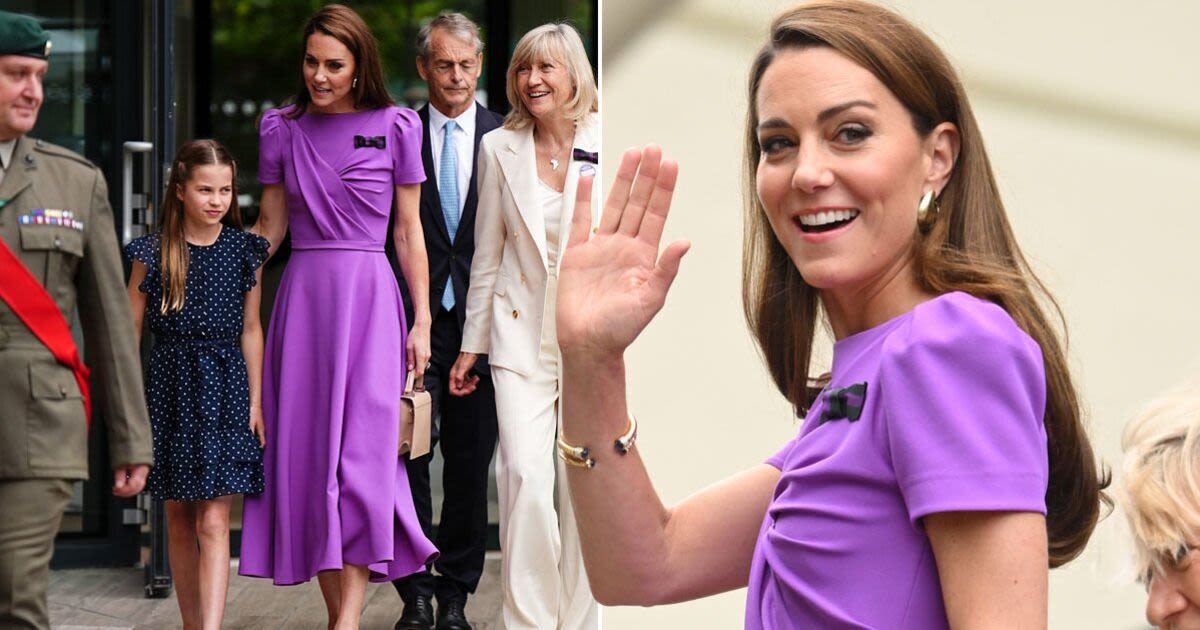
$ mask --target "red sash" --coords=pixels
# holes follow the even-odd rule
[[[90,372],[80,357],[68,324],[52,297],[10,249],[4,241],[0,238],[0,297],[33,333],[51,352],[58,362],[72,369],[82,395],[87,423],[90,429],[91,404],[88,380]]]

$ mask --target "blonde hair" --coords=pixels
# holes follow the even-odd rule
[[[1179,550],[1193,543],[1200,534],[1200,380],[1155,400],[1125,428],[1122,440],[1124,454],[1123,481],[1120,495],[1133,536],[1139,573],[1160,569],[1161,559],[1175,556]]]
[[[520,69],[545,61],[556,61],[564,64],[570,77],[573,93],[565,105],[565,117],[579,123],[590,113],[598,111],[598,91],[593,72],[581,39],[575,28],[565,23],[551,23],[534,28],[523,36],[516,45],[507,73],[506,94],[512,108],[504,122],[504,127],[511,130],[519,130],[528,127],[535,120],[518,94],[517,75]]]

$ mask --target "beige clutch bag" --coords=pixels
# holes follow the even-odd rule
[[[400,433],[398,451],[399,455],[408,454],[411,460],[420,457],[430,452],[432,402],[430,394],[424,390],[423,376],[414,382],[413,372],[409,371],[407,375],[405,390],[401,397],[401,406]]]

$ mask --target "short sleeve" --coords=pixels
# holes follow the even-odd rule
[[[421,153],[423,138],[422,127],[419,116],[411,109],[396,106],[391,134],[391,141],[393,164],[393,184],[398,185],[420,183],[426,179],[421,157]]]
[[[130,259],[140,262],[147,267],[147,273],[144,279],[139,283],[138,290],[143,293],[148,294],[151,288],[160,282],[159,267],[159,238],[157,234],[150,234],[138,238],[125,245],[124,252]]]
[[[257,284],[256,271],[267,261],[270,244],[266,238],[245,231],[244,236],[244,245],[242,255],[242,281],[240,289],[242,293],[248,292]]]
[[[782,471],[783,470],[787,459],[790,455],[796,444],[796,440],[794,439],[788,442],[784,447],[765,461],[766,464]]]
[[[283,181],[283,157],[288,134],[283,116],[279,109],[272,109],[264,112],[259,125],[259,159],[258,182],[264,185],[276,184]]]
[[[928,514],[953,511],[1027,511],[1044,513],[1048,476],[1047,440],[1044,425],[1046,388],[1042,355],[1039,346],[997,305],[957,292],[918,306],[907,329],[899,329],[884,343],[879,375],[891,459],[912,523]]]

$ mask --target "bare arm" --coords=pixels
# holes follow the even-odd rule
[[[1042,514],[1027,512],[951,512],[928,515],[922,520],[932,546],[940,578],[946,611],[951,627],[957,630],[1000,629],[1041,629],[1047,627],[1048,554],[1045,518]]]
[[[251,430],[258,438],[261,446],[265,446],[265,428],[262,415],[262,391],[263,337],[260,315],[262,270],[256,269],[256,285],[245,294],[243,320],[243,329],[240,340],[242,352],[246,363],[249,391],[250,416],[249,421]]]
[[[264,185],[260,205],[260,212],[258,220],[250,231],[264,237],[270,242],[269,255],[276,253],[288,230],[288,218],[286,208],[285,195],[283,183]]]
[[[144,279],[148,272],[147,265],[137,260],[133,260],[130,278],[127,285],[127,292],[130,303],[135,335],[135,343],[140,343],[147,300],[147,296],[139,290],[139,286]]]
[[[670,509],[665,507],[656,493],[636,446],[623,458],[611,447],[614,437],[623,433],[627,426],[624,362],[599,363],[563,353],[564,436],[571,444],[589,444],[597,464],[591,469],[568,467],[568,476],[588,577],[597,600],[606,605],[654,605],[696,599],[747,585],[755,541],[781,471],[763,463],[703,490]]]
[[[569,241],[560,276],[557,318],[563,361],[563,438],[573,445],[588,445],[597,464],[591,469],[570,467],[568,475],[589,577],[595,595],[601,603],[653,605],[701,597],[745,585],[758,532],[780,473],[764,463],[705,490],[667,510],[656,494],[636,448],[623,457],[610,445],[628,427],[623,353],[663,305],[688,244],[672,242],[659,257],[658,248],[677,173],[674,162],[661,162],[661,151],[651,146],[644,151],[632,150],[624,155],[595,236],[591,236],[591,178],[580,180]]]
[[[397,258],[405,278],[413,304],[414,318],[408,335],[407,350],[407,365],[418,377],[423,374],[431,354],[430,337],[431,317],[429,293],[428,260],[419,213],[420,184],[396,185],[395,204],[396,219],[392,234]]]

